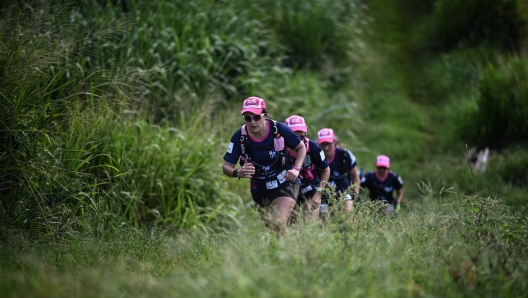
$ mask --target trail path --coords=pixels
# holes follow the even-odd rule
[[[410,178],[414,169],[427,159],[429,143],[432,134],[431,123],[427,106],[417,101],[415,97],[419,92],[411,82],[419,73],[409,58],[414,50],[409,48],[406,42],[409,38],[407,28],[409,24],[402,20],[406,19],[405,15],[400,14],[401,7],[390,1],[367,1],[373,18],[371,25],[371,34],[367,42],[367,48],[362,73],[368,74],[364,77],[366,89],[363,93],[366,97],[361,100],[362,115],[366,124],[358,135],[367,148],[366,152],[358,154],[361,161],[366,166],[366,170],[372,168],[370,161],[374,160],[376,155],[383,154],[388,155],[393,161],[394,169],[405,178]],[[415,185],[414,181],[409,181],[408,185]]]

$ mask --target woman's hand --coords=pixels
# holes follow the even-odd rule
[[[255,173],[255,168],[253,164],[251,163],[246,163],[238,170],[237,175],[238,177],[243,178],[251,178]]]
[[[295,181],[296,179],[299,175],[299,170],[295,169],[289,169],[285,174],[285,179],[288,181]]]

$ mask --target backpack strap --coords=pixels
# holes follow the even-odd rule
[[[287,150],[284,139],[281,135],[278,129],[277,121],[273,120],[271,120],[273,124],[274,142],[274,148],[278,155],[281,161],[281,167],[286,167],[292,164],[294,162],[293,161],[290,155]]]
[[[241,128],[240,146],[241,150],[241,158],[243,162],[251,162],[251,146],[249,142],[248,136],[246,128],[246,124],[243,124]]]
[[[310,141],[308,137],[304,136],[304,139],[303,137],[305,146],[307,149],[307,153],[310,152],[310,148],[309,141]]]
[[[349,155],[347,150],[342,150],[340,156],[341,160],[340,167],[340,171],[345,172],[347,171],[347,167],[350,161],[351,161],[351,157]]]

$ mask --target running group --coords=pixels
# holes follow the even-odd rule
[[[391,170],[389,157],[381,154],[377,156],[374,170],[362,175],[358,169],[356,157],[349,150],[342,148],[332,128],[323,128],[318,131],[316,140],[308,139],[308,126],[303,116],[293,115],[281,122],[269,119],[265,100],[258,97],[249,97],[242,102],[241,114],[245,123],[233,134],[224,157],[222,168],[225,175],[241,179],[249,179],[252,198],[259,213],[266,226],[279,235],[286,234],[288,223],[300,219],[300,212],[305,223],[312,223],[320,219],[324,222],[328,221],[337,206],[342,206],[344,212],[353,212],[355,203],[360,198],[360,191],[367,191],[369,200],[385,202],[387,212],[393,212],[398,209],[403,198],[403,182],[400,176]]]

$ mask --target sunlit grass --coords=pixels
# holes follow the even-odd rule
[[[75,295],[79,297],[124,295],[137,297],[147,295],[208,296],[223,293],[231,297],[261,296],[294,297],[360,296],[364,295],[387,296],[432,295],[440,292],[447,296],[515,295],[528,287],[524,277],[528,267],[522,256],[526,254],[526,219],[524,215],[510,213],[509,209],[488,198],[460,198],[454,193],[424,188],[423,197],[425,203],[413,204],[392,219],[379,214],[380,206],[366,202],[359,205],[352,218],[339,215],[325,227],[314,225],[278,240],[257,228],[260,224],[254,212],[244,222],[245,227],[225,234],[206,235],[194,230],[189,234],[176,235],[123,228],[107,234],[103,237],[86,236],[77,240],[46,244],[31,244],[10,234],[10,242],[23,249],[18,253],[13,254],[14,245],[3,246],[2,256],[11,255],[10,259],[2,263],[0,289],[10,297],[38,296],[53,292],[56,297]]]

